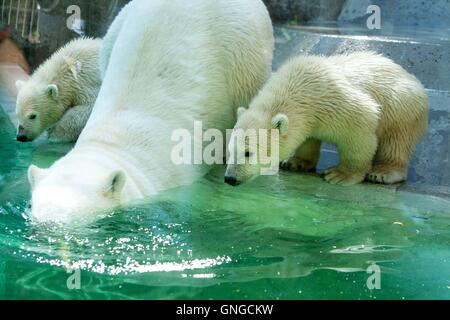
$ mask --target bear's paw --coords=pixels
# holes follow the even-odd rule
[[[325,174],[324,179],[331,184],[334,184],[346,186],[357,184],[363,182],[365,177],[365,173],[353,172],[349,170],[345,170],[337,167],[325,170]]]
[[[291,157],[290,159],[280,162],[280,166],[282,170],[291,171],[311,172],[315,172],[316,170],[316,161],[311,160],[309,159],[305,159],[298,157]]]
[[[405,170],[397,168],[388,167],[380,165],[374,167],[371,172],[367,175],[366,179],[371,182],[375,183],[388,184],[392,184],[404,182],[406,179],[406,174]]]

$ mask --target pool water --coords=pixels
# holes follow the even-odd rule
[[[222,183],[224,168],[216,168],[206,178],[191,186],[168,191],[150,200],[134,204],[87,226],[36,225],[27,220],[30,192],[25,172],[30,162],[46,167],[70,150],[71,145],[42,142],[19,144],[14,141],[14,128],[0,110],[0,299],[330,299],[450,299],[450,202],[446,199],[398,191],[394,189],[375,185],[361,185],[347,188],[329,185],[318,177],[286,172],[274,177],[263,177],[239,188],[233,188]],[[366,270],[374,264],[380,267],[380,289],[369,289],[366,282],[372,274]]]

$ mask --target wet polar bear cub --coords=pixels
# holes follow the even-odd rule
[[[246,129],[278,129],[280,134],[279,155],[283,167],[308,171],[315,168],[319,159],[321,143],[325,142],[337,145],[341,164],[325,171],[325,180],[333,184],[351,185],[361,182],[366,178],[373,182],[389,184],[400,182],[406,179],[409,160],[417,143],[427,130],[428,100],[423,87],[420,82],[401,67],[385,57],[369,52],[360,52],[351,54],[327,57],[307,56],[299,56],[289,61],[276,72],[251,104],[247,111],[242,111],[235,128]],[[225,182],[236,185],[258,174],[258,165],[228,165]],[[244,150],[239,156],[257,156]]]
[[[72,151],[46,170],[31,166],[29,170],[29,179],[32,186],[32,201],[31,216],[34,221],[86,222],[105,210],[153,195],[162,190],[192,183],[207,172],[208,166],[186,166],[174,164],[171,160],[171,153],[174,143],[171,139],[174,131],[181,128],[193,131],[195,120],[202,121],[205,129],[214,128],[224,131],[234,126],[236,108],[243,103],[249,103],[268,78],[271,68],[274,44],[272,24],[265,6],[260,0],[171,0],[134,0],[124,7],[109,29],[100,54],[101,59],[100,66],[103,82],[91,116]]]
[[[50,140],[72,142],[76,141],[87,121],[91,112],[101,85],[99,65],[99,53],[102,43],[100,39],[80,38],[70,42],[60,49],[38,68],[27,82],[17,81],[18,96],[17,100],[16,111],[19,120],[17,140],[23,142],[33,141],[46,130]]]

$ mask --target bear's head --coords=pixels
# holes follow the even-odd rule
[[[61,223],[78,223],[82,224],[91,222],[107,211],[120,205],[126,181],[126,175],[120,170],[107,170],[99,166],[84,166],[81,171],[77,162],[73,164],[54,165],[51,169],[41,169],[33,165],[28,169],[28,177],[32,191],[31,209],[30,216],[31,220],[40,223],[44,222]]]
[[[278,172],[280,158],[280,149],[287,138],[287,133],[289,125],[288,117],[284,114],[271,114],[254,108],[247,110],[244,108],[238,108],[238,120],[233,130],[228,146],[228,163],[225,175],[225,182],[233,186],[246,182],[262,174],[269,175]]]
[[[39,84],[32,80],[26,82],[17,80],[16,85],[18,92],[16,109],[16,113],[18,118],[17,140],[21,142],[27,142],[32,141],[41,135],[44,131],[49,129],[59,121],[64,114],[65,110],[60,98],[59,86],[55,84]]]

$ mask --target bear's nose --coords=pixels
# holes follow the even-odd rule
[[[18,140],[16,141],[23,142],[27,142],[30,140],[26,137],[28,136],[22,135],[17,135],[16,139]]]
[[[239,183],[236,178],[227,176],[225,178],[225,183],[226,183],[232,186],[236,186],[240,184]]]

